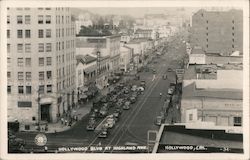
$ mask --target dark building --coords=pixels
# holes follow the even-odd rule
[[[201,9],[192,16],[192,20],[191,37],[190,41],[192,46],[201,46],[206,53],[220,53],[224,55],[231,55],[235,51],[243,52],[243,10],[235,10],[235,9],[227,11],[208,11]]]

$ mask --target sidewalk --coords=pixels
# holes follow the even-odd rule
[[[52,123],[48,124],[48,131],[45,131],[45,133],[51,133],[60,132],[68,130],[84,117],[86,115],[90,112],[92,106],[92,102],[100,97],[104,95],[108,95],[106,94],[109,93],[109,90],[115,87],[112,84],[111,86],[103,88],[104,89],[100,90],[98,94],[92,99],[87,102],[84,103],[77,106],[77,108],[72,109],[71,114],[71,116],[77,116],[78,121],[73,121],[72,125],[70,126],[63,124],[62,123],[60,119],[57,123]]]

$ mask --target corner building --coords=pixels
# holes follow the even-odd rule
[[[46,121],[50,123],[56,122],[63,113],[65,113],[76,105],[75,90],[75,34],[75,30],[70,8],[8,8],[7,15],[7,70],[8,84],[7,88],[8,96],[8,121],[16,120],[25,125],[26,130],[28,130],[30,125],[40,122]]]

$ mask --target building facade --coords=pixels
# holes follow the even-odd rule
[[[7,34],[8,38],[7,43],[7,57],[8,65],[7,69],[8,83],[7,89],[8,93],[8,116],[9,120],[14,119],[18,120],[21,124],[25,124],[25,129],[29,129],[29,125],[43,121],[51,122],[55,122],[58,120],[59,116],[71,109],[75,104],[75,51],[75,31],[70,8],[9,8],[7,14]]]
[[[184,123],[196,122],[199,121],[212,122],[216,125],[223,126],[242,126],[243,104],[243,94],[242,90],[224,89],[204,89],[199,88],[193,83],[183,88],[183,94],[181,102],[181,121]]]
[[[191,40],[190,41],[192,46],[202,46],[203,50],[207,53],[221,53],[224,55],[231,55],[235,51],[243,52],[243,10],[216,11],[212,11],[200,10],[192,16]]]
[[[125,71],[126,72],[130,70],[130,64],[133,60],[132,57],[133,59],[132,54],[132,49],[124,45],[122,47],[121,45],[120,55],[121,53],[120,58],[120,64],[119,62],[120,66],[120,70],[122,71]]]

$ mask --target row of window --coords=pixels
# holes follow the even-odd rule
[[[71,41],[66,41],[66,43],[63,42],[65,41],[59,42],[57,42],[56,45],[56,51],[58,51],[70,48],[70,45],[72,49],[73,48],[75,47],[74,40],[69,40]]]
[[[32,86],[24,86],[26,87],[22,86],[18,86],[18,93],[21,94],[25,94],[23,93],[28,94],[32,94]],[[7,93],[10,94],[12,90],[10,89],[12,89],[11,86],[7,86]]]
[[[75,56],[74,57],[74,52],[70,52],[72,53],[67,53],[65,58],[64,54],[62,55],[60,55],[56,57],[57,63],[57,65],[65,62],[65,61],[69,62],[68,61],[74,60]]]
[[[46,64],[47,66],[51,66],[52,64],[52,57],[46,57]],[[45,64],[45,58],[41,57],[39,59],[39,66],[44,66]]]
[[[32,86],[18,86],[18,94],[32,94]],[[45,93],[45,89],[45,85],[39,85],[39,93]],[[47,90],[46,91],[48,93],[52,93],[52,85],[46,85]],[[12,91],[12,87],[11,86],[7,86],[7,92],[9,95]]]
[[[61,89],[65,89],[65,87],[69,87],[69,86],[74,84],[75,83],[74,79],[75,81],[75,76],[71,76],[73,77],[68,77],[66,80],[66,84],[64,79],[62,82],[58,82],[57,85],[57,90],[60,91]]]
[[[25,67],[30,67],[31,65],[31,58],[18,58],[17,61],[17,63],[19,67],[23,67],[25,64]],[[10,65],[11,65],[11,58],[8,57],[7,60],[7,64]]]
[[[60,8],[56,8],[56,10],[60,11],[61,10],[64,11],[62,10],[69,11],[69,7],[66,8],[64,7]],[[30,8],[26,7],[25,8],[18,7],[15,9],[20,11],[21,10],[30,10]],[[47,8],[42,8],[40,7],[36,9],[41,10],[51,10],[51,8],[45,7]],[[11,8],[7,7],[7,11],[8,10]]]
[[[235,48],[234,44],[232,44],[232,48]],[[208,48],[208,44],[207,43],[206,48]]]
[[[24,80],[24,79],[28,81],[31,81],[32,77],[32,76],[31,72],[18,72],[17,74],[18,80]],[[51,80],[52,78],[52,71],[45,71],[47,72],[42,71],[40,72],[39,73],[39,80],[45,80],[45,72],[46,74],[46,78],[47,80]],[[7,77],[8,79],[11,78],[11,72],[7,72]],[[24,77],[25,75],[25,79]]]
[[[233,31],[232,36],[235,36],[235,33]],[[208,37],[208,32],[206,34]]]
[[[56,37],[59,38],[57,37],[61,38],[60,37],[68,36],[73,35],[71,36],[75,35],[75,29],[73,28],[69,28],[63,29],[65,28],[59,29],[61,28],[57,29],[56,30]]]
[[[31,16],[29,15],[18,15],[17,14],[16,19],[17,24],[31,24]],[[37,20],[38,24],[51,24],[52,22],[52,16],[50,15],[38,15],[38,19]],[[69,24],[72,20],[71,16],[65,16],[65,18],[62,14],[62,16],[58,15],[56,15],[56,24],[64,24],[64,22],[67,24]],[[11,16],[7,15],[7,24],[10,24],[10,17]]]
[[[31,30],[27,29],[29,30],[17,30],[17,38],[31,38]],[[7,37],[10,38],[10,31],[7,31]]]
[[[74,44],[74,40],[70,41],[66,41],[66,43],[62,42],[57,42],[56,45],[56,50],[58,51],[70,48],[70,44],[72,47],[72,49],[75,45]],[[31,44],[29,43],[21,44],[23,43],[18,43],[17,46],[17,53],[23,53],[23,52],[27,53],[31,53]],[[38,52],[52,52],[52,43],[39,43],[38,46]],[[7,44],[7,53],[10,53],[11,51],[11,45],[9,44]]]

